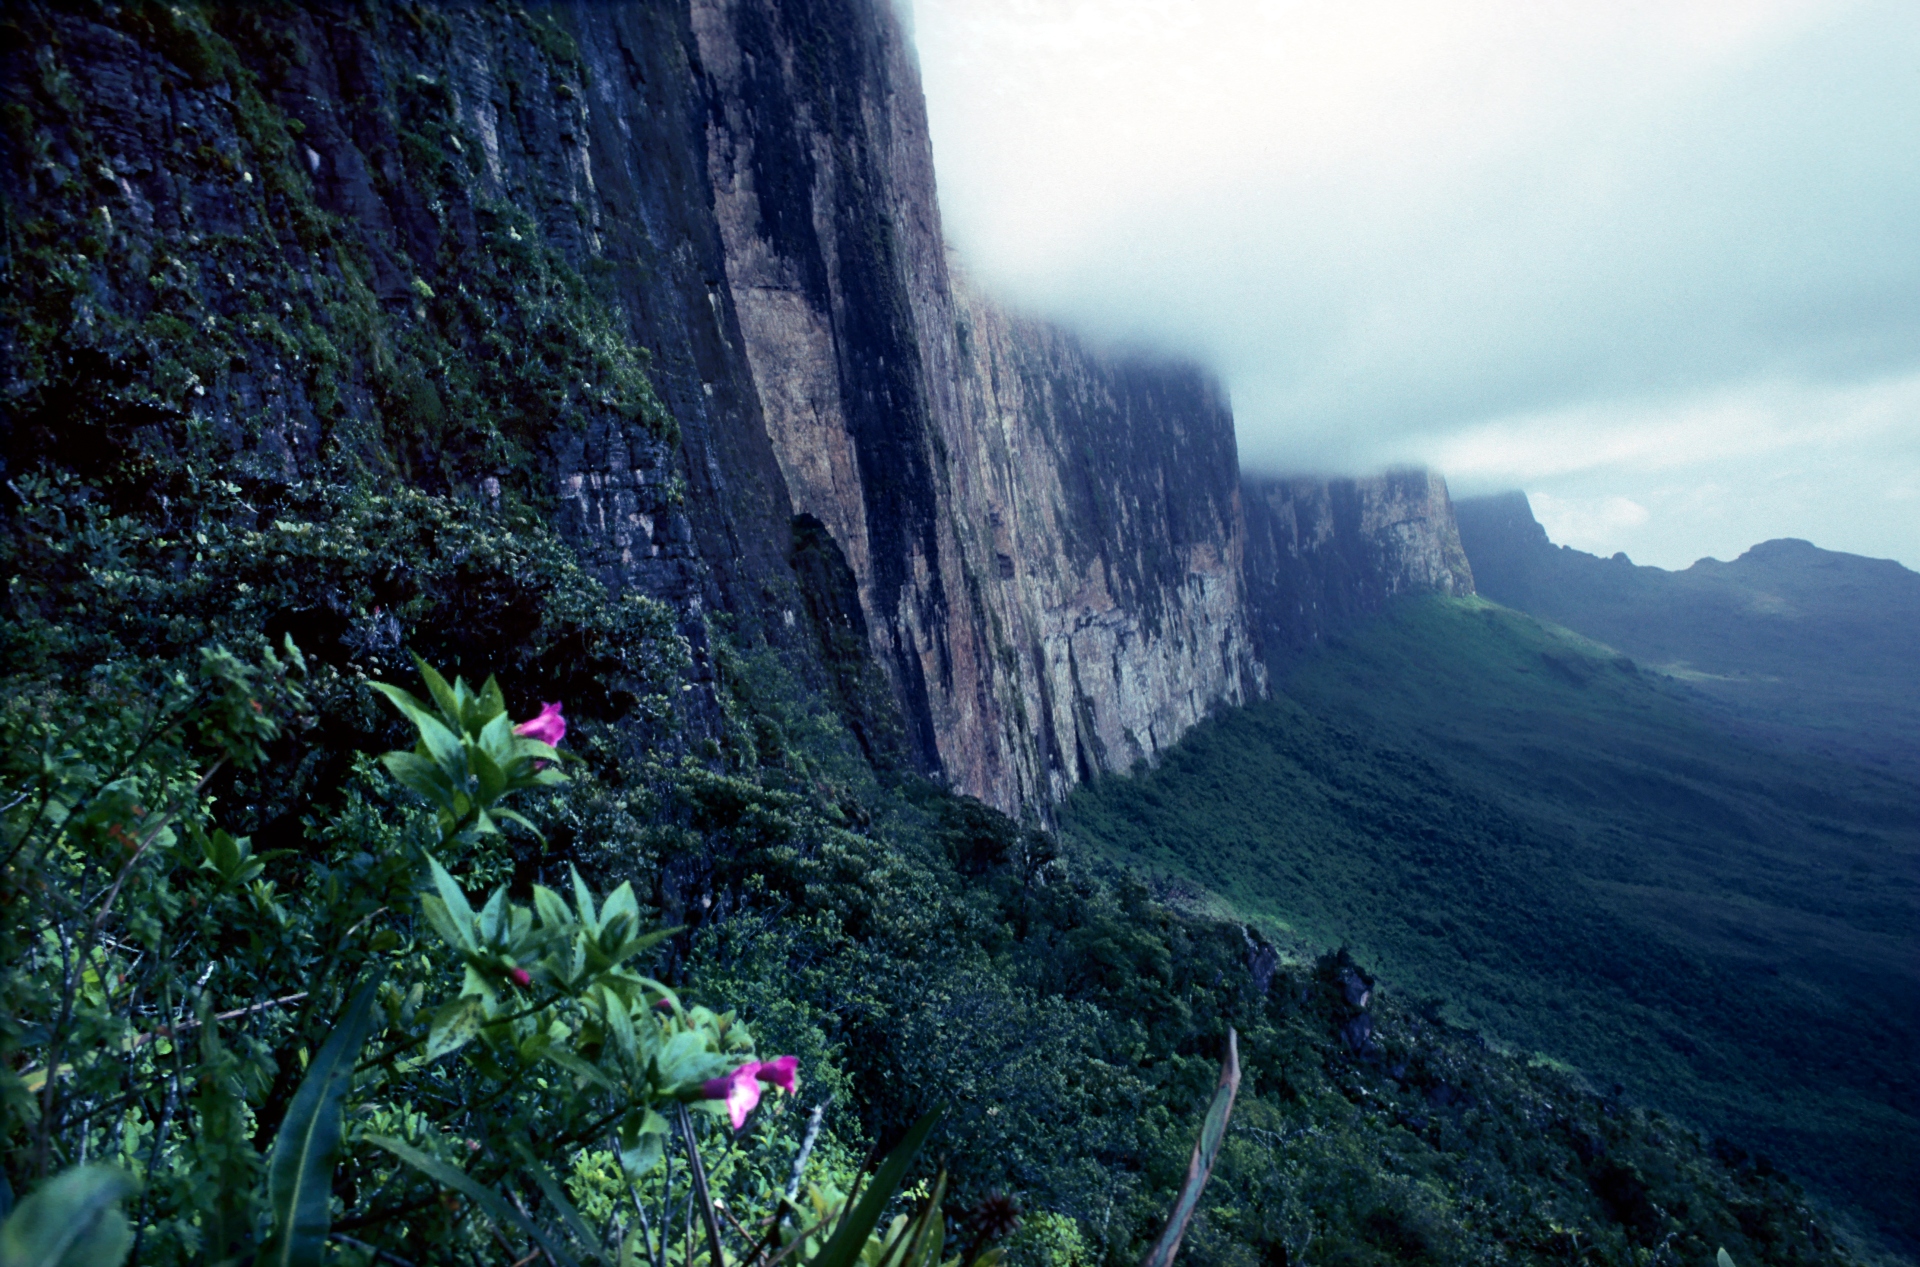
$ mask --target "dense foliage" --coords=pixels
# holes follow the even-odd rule
[[[643,1045],[641,1015],[746,1068],[750,1049],[796,1055],[799,1095],[765,1102],[739,1137],[709,1117],[698,1126],[714,1184],[749,1224],[790,1172],[803,1111],[825,1108],[811,1163],[824,1217],[860,1168],[938,1107],[921,1197],[970,1255],[1000,1233],[1019,1263],[1137,1262],[1178,1185],[1231,1028],[1239,1032],[1246,1079],[1213,1185],[1181,1252],[1202,1263],[1705,1262],[1724,1244],[1742,1265],[1847,1260],[1788,1183],[1558,1069],[1507,1057],[1378,989],[1349,956],[1291,958],[1238,923],[1169,907],[1133,877],[1037,829],[867,760],[800,653],[597,581],[551,527],[551,454],[595,417],[619,416],[664,443],[674,431],[595,288],[544,243],[526,209],[491,203],[454,222],[471,154],[435,82],[412,82],[386,175],[441,232],[398,299],[375,295],[365,254],[312,200],[295,128],[261,96],[254,66],[292,58],[247,6],[80,5],[113,37],[156,52],[200,116],[143,143],[225,210],[227,229],[165,241],[101,214],[119,182],[89,94],[41,5],[8,10],[0,142],[7,194],[0,551],[0,810],[5,811],[2,1195],[32,1200],[77,1166],[114,1163],[142,1181],[122,1202],[143,1261],[210,1260],[279,1244],[278,1142],[289,1115],[338,1097],[342,1138],[325,1195],[338,1254],[518,1262],[530,1241],[513,1213],[551,1226],[569,1204],[606,1239],[631,1244],[629,1172],[652,1211],[692,1191],[651,1120],[697,1079],[629,1061],[612,995]],[[486,833],[456,779],[363,755],[398,750],[430,765],[453,751],[372,687],[413,681],[413,655],[486,689],[413,705],[451,734],[474,781],[488,726],[559,700],[569,721],[564,786],[526,767]],[[658,923],[681,931],[579,977],[559,947],[606,955],[610,906],[622,936]],[[567,41],[543,16],[512,10],[531,46],[564,63]],[[703,1254],[652,1219],[654,1267]],[[432,9],[395,5],[397,38],[432,38]],[[509,744],[488,761],[551,759]]]

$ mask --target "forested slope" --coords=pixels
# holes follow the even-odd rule
[[[1916,904],[1920,894],[1920,788],[1870,770],[1752,745],[1726,735],[1680,686],[1646,674],[1610,650],[1478,599],[1416,599],[1301,665],[1273,701],[1219,718],[1143,778],[1107,783],[1068,807],[1067,831],[1147,870],[1200,884],[1311,943],[1344,940],[1394,983],[1522,1047],[1567,1061],[1785,1164],[1911,1243],[1915,1182],[1901,1142],[1915,1130],[1916,1088],[1908,1055],[1920,1033],[1920,980],[1915,971]]]

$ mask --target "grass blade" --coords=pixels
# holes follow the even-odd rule
[[[858,1204],[843,1221],[809,1267],[854,1267],[888,1203],[899,1189],[939,1115],[931,1111],[915,1122],[902,1140],[881,1164]]]
[[[371,1011],[383,973],[377,970],[354,996],[343,1017],[313,1059],[276,1136],[268,1162],[269,1196],[274,1232],[258,1262],[276,1267],[319,1267],[323,1260],[330,1223],[331,1182],[341,1136],[343,1103],[351,1084],[359,1053],[365,1044]]]
[[[1171,1267],[1185,1232],[1205,1187],[1224,1141],[1240,1079],[1236,1033],[1229,1027],[1226,1059],[1223,1065],[1218,1086],[1191,1159],[1188,1173],[1166,1227],[1144,1260],[1141,1267]]]
[[[526,1169],[549,1203],[559,1214],[563,1223],[582,1249],[598,1262],[606,1260],[600,1243],[587,1223],[566,1195],[565,1191],[524,1142],[516,1141],[516,1150],[520,1153]]]

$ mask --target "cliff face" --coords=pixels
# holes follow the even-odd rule
[[[1258,697],[1266,681],[1248,629],[1236,452],[1230,410],[1218,385],[1192,366],[1097,354],[1061,330],[1009,316],[963,288],[957,329],[962,358],[963,424],[946,442],[954,461],[974,598],[994,639],[995,671],[988,683],[1022,799],[1053,800],[1093,774],[1148,761],[1213,708]]]
[[[1149,760],[1210,710],[1260,695],[1270,659],[1406,589],[1470,586],[1438,480],[1241,482],[1225,394],[1196,367],[1098,351],[1047,325],[1007,314],[954,279],[945,254],[917,68],[889,0],[702,0],[614,5],[392,7],[318,1],[299,7],[26,6],[7,53],[9,221],[50,278],[9,333],[8,463],[171,427],[217,436],[229,467],[275,499],[351,462],[392,465],[392,478],[497,505],[507,491],[552,517],[598,576],[675,605],[704,680],[709,615],[722,610],[738,637],[771,641],[815,685],[837,694],[862,741],[1003,808],[1040,810],[1095,773]],[[697,726],[705,691],[685,696]]]
[[[759,0],[698,0],[692,17],[701,66],[713,88],[708,158],[731,292],[764,418],[795,514],[819,522],[846,558],[872,650],[892,682],[916,761],[1000,807],[1043,806],[1092,774],[1149,758],[1211,708],[1259,691],[1241,604],[1239,521],[1232,419],[1219,390],[1193,367],[1104,358],[1044,325],[1012,319],[953,283],[942,244],[923,106],[911,58],[890,6],[778,6]]]
[[[1472,594],[1475,584],[1443,479],[1427,471],[1402,471],[1375,478],[1319,480],[1248,475],[1242,487],[1246,506],[1248,600],[1264,658],[1274,668],[1404,593]]]

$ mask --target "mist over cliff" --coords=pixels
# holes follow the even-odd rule
[[[1220,386],[1199,366],[1101,350],[1062,330],[1006,311],[965,283],[944,249],[920,87],[895,9],[882,3],[841,13],[750,3],[694,6],[698,61],[716,96],[705,142],[729,290],[760,411],[793,513],[819,523],[849,566],[870,648],[887,675],[916,762],[1003,809],[1046,807],[1095,774],[1148,761],[1214,708],[1259,697],[1266,677],[1255,631],[1312,589],[1297,635],[1310,640],[1325,621],[1370,604],[1365,594],[1432,585],[1431,570],[1401,557],[1388,524],[1420,520],[1457,556],[1443,484],[1410,513],[1318,523],[1309,550],[1252,555],[1230,410]]]

